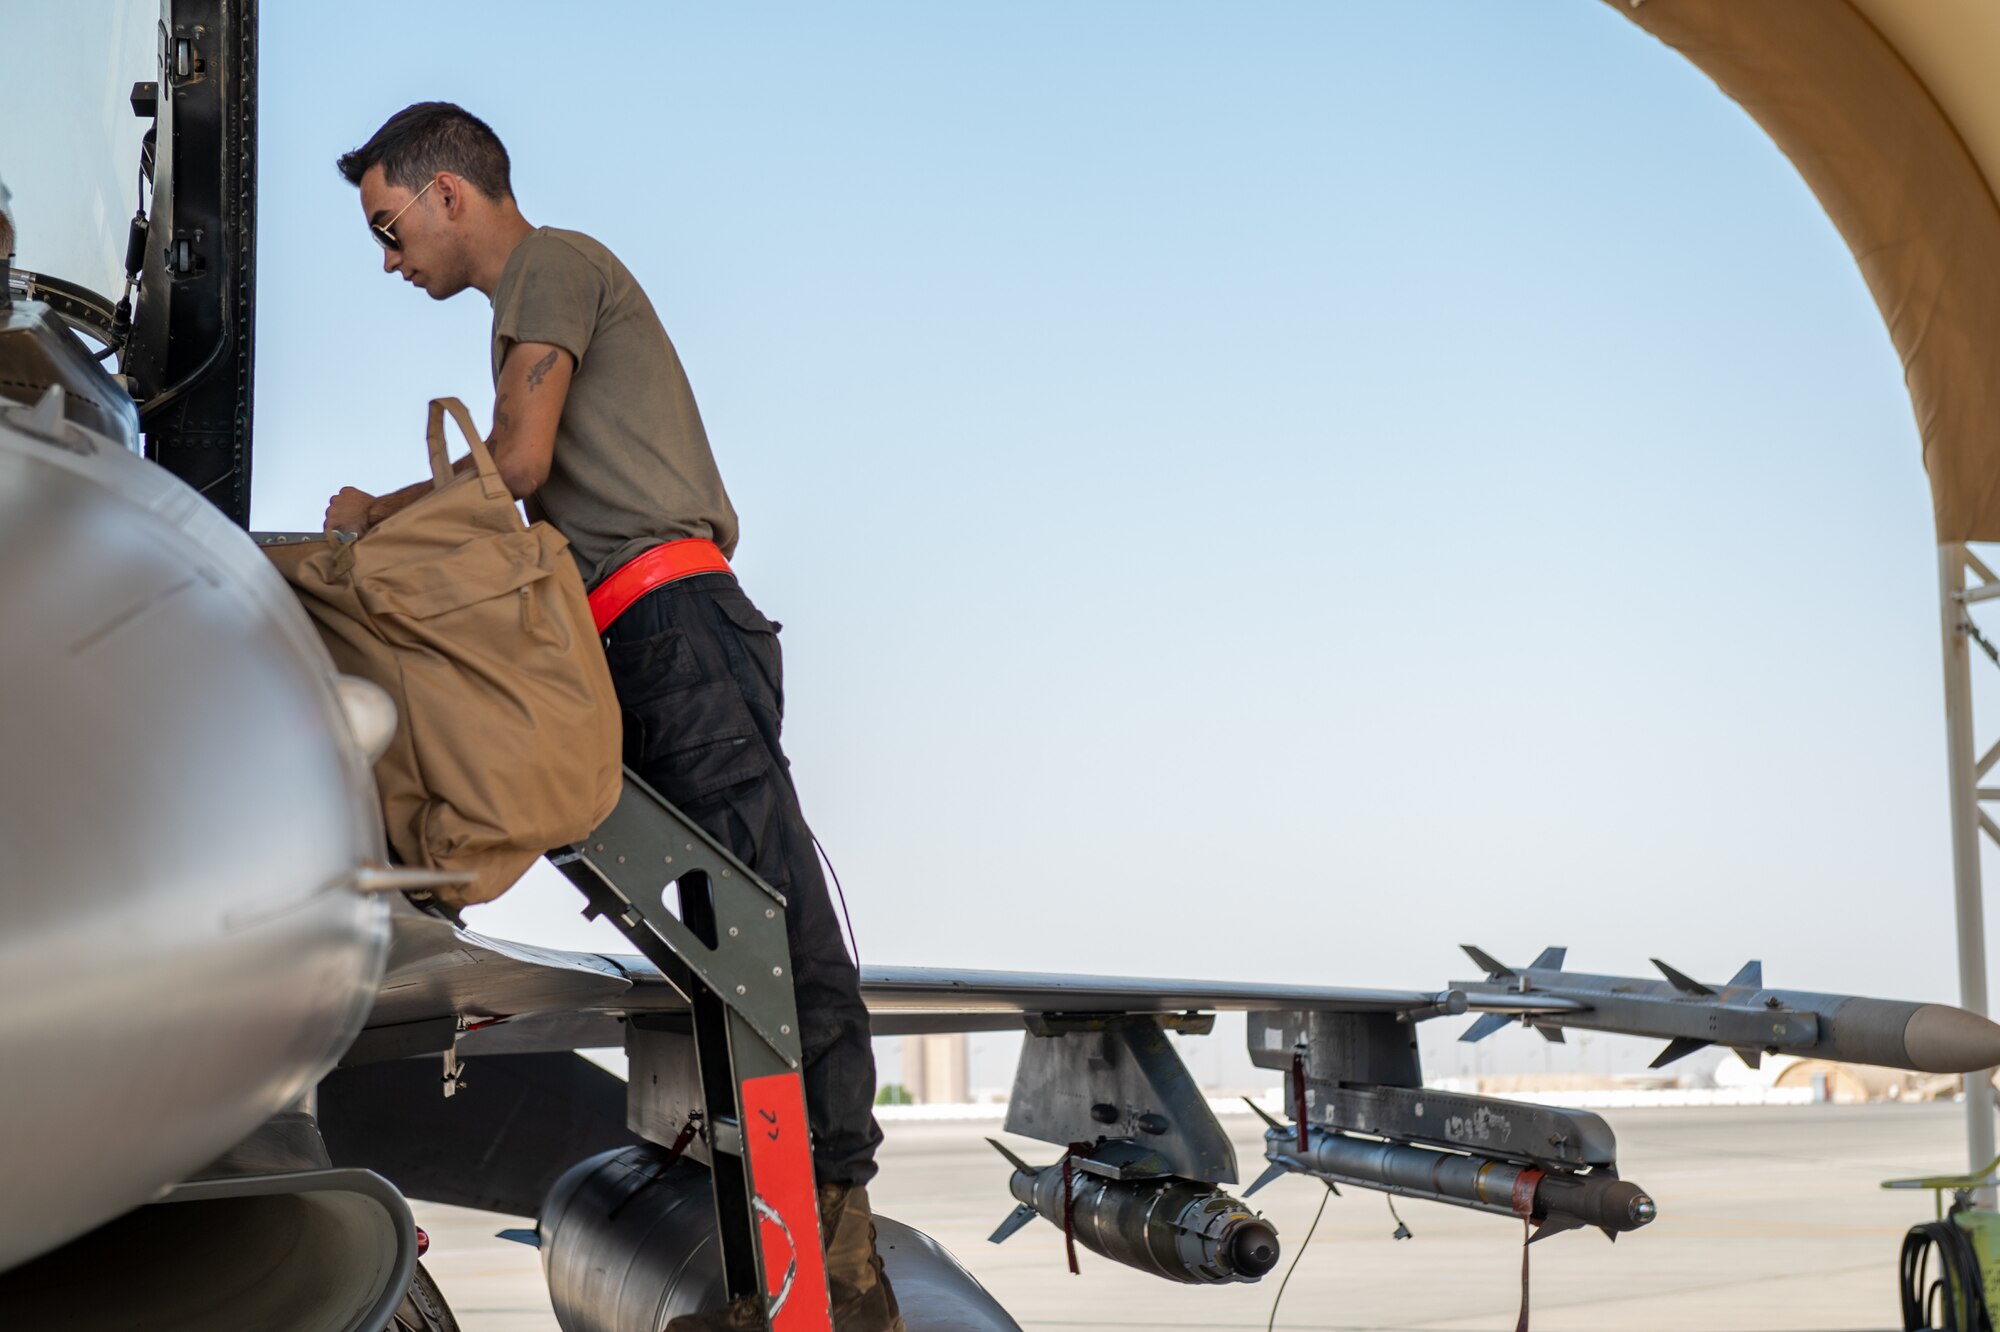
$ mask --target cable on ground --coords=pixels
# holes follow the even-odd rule
[[[1327,1190],[1322,1196],[1318,1209],[1304,1239],[1300,1244],[1277,1290],[1267,1324],[1267,1332],[1273,1332],[1277,1315],[1287,1286],[1297,1268],[1306,1248],[1310,1243],[1323,1216],[1328,1202],[1335,1192],[1329,1184]]]
[[[1984,1295],[1983,1278],[1979,1257],[1967,1232],[1950,1219],[1914,1226],[1905,1237],[1901,1257],[1901,1301],[1904,1329],[1941,1329],[1945,1332],[1994,1332]],[[1937,1278],[1932,1281],[1928,1256],[1934,1246],[1938,1254]]]

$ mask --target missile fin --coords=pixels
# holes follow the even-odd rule
[[[1250,1097],[1243,1097],[1245,1104],[1271,1129],[1283,1128],[1283,1123],[1272,1115]]]
[[[1530,970],[1537,969],[1562,970],[1566,959],[1566,947],[1551,946],[1544,949],[1529,966]]]
[[[539,1249],[540,1245],[540,1238],[537,1230],[530,1228],[512,1228],[496,1232],[496,1237],[524,1244]]]
[[[1016,1169],[1025,1173],[1032,1174],[1036,1173],[1036,1168],[1029,1165],[1010,1149],[995,1139],[989,1137],[985,1140]]]
[[[1724,988],[1749,987],[1755,989],[1763,989],[1761,961],[1753,960],[1746,963],[1727,984]]]
[[[1747,1067],[1757,1069],[1761,1064],[1761,1051],[1754,1047],[1736,1047],[1735,1052]]]
[[[1458,1038],[1463,1042],[1478,1042],[1506,1026],[1513,1020],[1511,1015],[1500,1013],[1489,1013],[1482,1016]]]
[[[1566,1039],[1562,1028],[1544,1025],[1536,1025],[1535,1030],[1547,1041],[1551,1043],[1566,1043]]]
[[[1695,980],[1659,959],[1655,958],[1651,961],[1675,988],[1681,992],[1696,995],[1713,996],[1716,992],[1711,988]]]
[[[1656,1069],[1661,1068],[1686,1056],[1707,1047],[1711,1042],[1697,1038],[1682,1037],[1673,1039],[1651,1063],[1649,1067]]]
[[[1280,1163],[1272,1162],[1244,1192],[1242,1196],[1247,1199],[1266,1186],[1289,1172],[1288,1167]]]
[[[1000,1244],[1024,1227],[1037,1216],[1036,1210],[1024,1204],[1018,1204],[999,1225],[989,1238],[989,1243]]]
[[[1462,944],[1461,948],[1478,966],[1488,973],[1490,979],[1510,978],[1516,975],[1514,971],[1475,946]]]

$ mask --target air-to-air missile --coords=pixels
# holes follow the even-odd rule
[[[1095,1156],[1075,1155],[1045,1167],[1032,1167],[997,1141],[988,1140],[1014,1168],[1009,1188],[1019,1204],[989,1239],[1000,1244],[1038,1216],[1068,1230],[1079,1243],[1111,1260],[1166,1279],[1199,1285],[1257,1281],[1276,1267],[1280,1243],[1273,1227],[1235,1198],[1211,1185],[1169,1174],[1152,1173],[1141,1152],[1120,1157],[1117,1144],[1105,1144]],[[1065,1206],[1066,1174],[1070,1196]]]
[[[1600,1228],[1610,1237],[1648,1225],[1657,1217],[1655,1202],[1640,1187],[1603,1168],[1586,1173],[1548,1169],[1526,1163],[1364,1138],[1309,1125],[1301,1148],[1297,1127],[1278,1123],[1267,1115],[1266,1155],[1271,1165],[1246,1193],[1246,1197],[1286,1173],[1305,1174],[1336,1185],[1343,1184],[1521,1218],[1536,1223],[1536,1238],[1588,1225]]]
[[[1484,981],[1452,983],[1482,1015],[1460,1038],[1477,1042],[1515,1020],[1537,1028],[1548,1040],[1561,1041],[1564,1027],[1666,1038],[1669,1042],[1652,1064],[1656,1069],[1712,1044],[1732,1047],[1753,1067],[1764,1053],[1784,1053],[1938,1073],[1966,1073],[2000,1065],[2000,1024],[1952,1006],[1764,988],[1760,962],[1748,962],[1726,984],[1707,985],[1654,958],[1664,980],[1593,975],[1562,970],[1567,950],[1548,947],[1527,967],[1511,968],[1468,944],[1464,950],[1487,974]]]

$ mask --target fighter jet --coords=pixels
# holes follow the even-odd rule
[[[642,1332],[760,1282],[779,1329],[816,1326],[798,1261],[737,1271],[723,1178],[759,1150],[736,1086],[718,1091],[707,1022],[782,1067],[788,1000],[670,908],[702,856],[736,876],[713,904],[769,923],[784,902],[637,784],[600,834],[555,856],[589,904],[634,940],[633,954],[578,953],[483,937],[425,904],[435,874],[389,864],[370,770],[396,720],[380,690],[338,674],[301,610],[247,531],[252,322],[254,11],[226,0],[164,0],[159,64],[135,91],[152,209],[134,223],[124,300],[9,264],[0,349],[0,849],[0,1327],[441,1330],[454,1326],[443,1294],[423,1273],[407,1196],[530,1215],[558,1320],[567,1331]],[[1766,989],[1757,963],[1712,986],[1662,964],[1662,981],[1569,973],[1558,948],[1517,969],[1471,950],[1484,979],[1416,990],[867,967],[862,982],[878,1033],[1026,1029],[1005,1127],[1055,1150],[1038,1164],[1004,1148],[993,1181],[1000,1243],[1040,1219],[1111,1261],[1190,1285],[1257,1281],[1277,1265],[1282,1238],[1241,1199],[1288,1173],[1526,1220],[1542,1236],[1593,1226],[1614,1238],[1657,1222],[1653,1199],[1618,1172],[1615,1135],[1599,1116],[1425,1089],[1415,1024],[1477,1013],[1472,1038],[1518,1020],[1555,1039],[1569,1026],[1661,1037],[1670,1057],[1709,1042],[1961,1073],[2000,1065],[2000,1026],[1955,1008]],[[1264,1173],[1239,1198],[1236,1154],[1166,1033],[1201,1034],[1219,1011],[1246,1011],[1252,1058],[1279,1078],[1284,1114],[1268,1114]],[[887,1261],[912,1331],[1017,1327],[942,1246],[884,1217]],[[687,839],[688,863],[623,854],[661,831]],[[622,1045],[633,1075],[620,1081],[574,1051]],[[753,1190],[753,1230],[784,1214]]]

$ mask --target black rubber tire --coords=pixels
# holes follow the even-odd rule
[[[393,1318],[392,1327],[398,1332],[459,1332],[459,1327],[435,1281],[419,1262],[409,1287]]]

